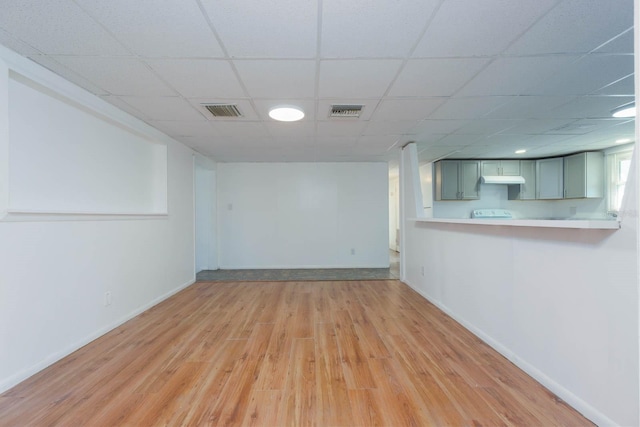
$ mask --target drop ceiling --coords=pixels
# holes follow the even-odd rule
[[[453,158],[513,158],[515,149],[528,149],[522,157],[540,157],[611,147],[618,138],[634,138],[634,120],[610,118],[611,109],[634,100],[633,0],[233,0],[0,0],[0,43],[44,66],[200,152],[219,161],[394,161],[402,144],[416,140],[422,162],[446,156]],[[268,109],[281,103],[302,106],[307,116],[298,123],[277,123],[268,117]],[[234,104],[243,116],[215,118],[203,107],[207,104]],[[363,105],[359,118],[330,117],[332,105]]]

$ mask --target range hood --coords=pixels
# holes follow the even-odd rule
[[[481,178],[481,182],[485,184],[525,184],[525,179],[521,176],[513,176],[491,175],[482,175]]]

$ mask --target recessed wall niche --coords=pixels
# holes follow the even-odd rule
[[[155,215],[167,213],[167,146],[144,135],[71,99],[65,97],[17,73],[10,71],[8,82],[8,214]]]

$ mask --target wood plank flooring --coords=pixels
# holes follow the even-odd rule
[[[271,426],[585,426],[593,424],[400,281],[297,282],[198,282],[10,390],[0,396],[0,426],[193,426],[224,425]]]

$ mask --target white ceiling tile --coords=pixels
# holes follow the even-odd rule
[[[374,121],[384,120],[385,121],[392,121],[411,120],[420,121],[425,119],[447,99],[443,98],[427,98],[425,99],[384,99],[377,108],[373,116]]]
[[[634,44],[633,39],[634,33],[633,28],[629,28],[614,38],[610,40],[603,45],[594,51],[600,53],[634,54]]]
[[[318,97],[325,98],[375,98],[380,97],[386,92],[403,62],[399,60],[325,60],[320,62],[319,90]]]
[[[630,75],[618,81],[604,87],[594,92],[594,94],[601,95],[619,95],[634,96],[635,90],[635,79],[634,75]]]
[[[190,0],[177,2],[173,0],[137,0],[133,2],[128,0],[112,0],[108,1],[94,0],[75,0],[79,5],[100,22],[125,45],[137,54],[147,57],[222,57],[223,53],[221,48],[198,6],[196,1]]]
[[[245,135],[234,134],[234,136],[229,136],[223,137],[225,142],[232,146],[241,146],[250,149],[258,148],[259,149],[265,149],[267,148],[272,149],[278,146],[277,142],[274,138],[270,136],[265,134],[259,135],[253,135],[249,134]]]
[[[631,19],[627,9],[632,0],[619,0],[625,12],[613,9],[611,0],[542,0],[535,2],[514,2],[506,0],[395,0],[339,2],[335,0],[234,1],[210,0],[142,0],[138,2],[88,0],[43,2],[6,0],[0,16],[0,41],[32,57],[35,61],[197,150],[224,160],[271,161],[337,161],[398,159],[398,147],[412,140],[445,156],[483,158],[526,145],[532,149],[553,145],[554,154],[610,144],[618,137],[635,137],[634,121],[610,120],[608,114],[613,107],[634,100]],[[307,117],[296,123],[277,123],[266,116],[270,106],[296,103],[304,108]],[[327,118],[332,104],[364,104],[359,120]],[[202,103],[236,104],[243,114],[240,118],[214,119]],[[532,31],[515,41],[511,53],[500,52],[531,24]],[[543,16],[551,1],[558,6]],[[536,41],[531,38],[536,32],[543,35]]]
[[[513,136],[511,138],[516,138],[517,136],[537,134],[542,134],[556,128],[572,123],[575,119],[539,119],[537,120],[519,120],[517,124],[499,133],[506,134]]]
[[[417,141],[427,146],[438,146],[440,141],[450,134],[439,134],[433,133],[431,134],[422,134],[413,136],[412,140]]]
[[[620,124],[624,120],[618,119],[583,119],[579,120],[576,120],[552,129],[547,132],[547,134],[560,134],[583,135],[597,131],[603,130]]]
[[[230,57],[265,58],[312,58],[316,56],[317,42],[317,22],[318,8],[316,0],[265,0],[261,1],[245,0],[224,1],[220,0],[203,0],[202,3],[215,27]]]
[[[101,100],[102,99],[118,108],[123,111],[143,121],[148,122],[151,120],[148,116],[144,114],[139,110],[138,110],[122,100],[119,97],[106,95],[108,96],[101,96]]]
[[[248,91],[250,96],[257,98],[310,98],[315,95],[316,69],[316,62],[312,60],[241,60],[243,61],[233,61],[239,75]]]
[[[205,117],[210,120],[217,121],[223,121],[227,120],[236,121],[257,121],[258,117],[249,99],[225,98],[219,98],[215,97],[209,98],[198,98],[189,98],[187,101]],[[208,105],[214,105],[217,104],[229,104],[234,105],[238,108],[242,115],[241,117],[235,118],[219,118],[213,117],[209,111],[203,106]]]
[[[175,92],[164,83],[142,62],[136,58],[120,57],[111,58],[99,57],[70,57],[58,56],[53,58],[70,70],[82,76],[86,76],[94,84],[110,94],[121,96],[152,96],[175,95]]]
[[[564,96],[512,96],[503,98],[505,103],[491,111],[485,118],[500,119],[529,119],[552,118],[557,117],[551,111],[561,105],[567,104],[576,99],[575,96],[566,95]]]
[[[518,122],[514,120],[496,119],[486,119],[472,120],[454,132],[458,134],[477,135],[489,135],[505,131],[517,125]]]
[[[551,95],[575,95],[592,93],[633,73],[634,69],[634,55],[595,55],[591,54],[584,57],[579,60],[565,66],[550,80],[543,82],[532,88],[535,93]]]
[[[516,54],[566,53],[587,53],[600,46],[625,30],[633,26],[633,0],[615,0],[615,2],[595,0],[563,0],[552,10],[519,39],[507,49],[507,53]]]
[[[359,120],[335,119],[337,120],[325,121],[321,121],[317,123],[317,136],[321,137],[330,136],[359,136],[367,125],[367,123]]]
[[[73,2],[64,0],[4,0],[1,7],[0,20],[0,27],[9,33],[15,38],[24,42],[46,54],[55,55],[124,55],[131,54],[122,45]]]
[[[406,63],[389,92],[389,96],[451,96],[479,72],[489,61],[488,59],[472,58],[445,58],[443,59],[412,59]]]
[[[436,120],[428,119],[420,122],[417,126],[412,129],[412,131],[419,135],[422,134],[446,134],[451,133],[457,130],[470,121],[466,120]]]
[[[457,150],[458,151],[447,158],[451,159],[455,159],[476,158],[481,155],[494,148],[495,147],[486,146],[479,143],[477,144],[473,144],[465,146]]]
[[[451,98],[444,102],[428,119],[450,120],[453,119],[459,120],[474,119],[482,118],[500,106],[508,102],[509,97],[502,97],[487,96],[483,97]]]
[[[497,134],[495,135],[481,137],[474,141],[474,145],[481,145],[491,147],[500,146],[513,147],[517,147],[524,141],[532,137],[529,135],[521,135],[516,139],[513,135]]]
[[[568,102],[549,111],[550,116],[561,118],[570,118],[574,119],[589,118],[610,118],[612,110],[622,105],[632,102],[635,98],[632,96],[584,96],[577,97]]]
[[[546,146],[547,145],[560,143],[572,137],[571,135],[532,135],[531,137],[526,139],[526,144],[523,144],[523,148],[528,150],[534,147]]]
[[[400,137],[399,135],[371,135],[367,136],[363,136],[359,138],[357,143],[359,147],[372,147],[389,149],[397,145]]]
[[[224,60],[210,60],[200,59],[196,60],[178,59],[147,59],[145,62],[166,82],[182,95],[189,98],[198,97],[237,98],[246,96],[230,64]]]
[[[410,134],[412,129],[416,127],[418,120],[388,121],[384,120],[382,121],[370,121],[365,130],[363,135],[397,135]]]
[[[552,84],[554,78],[557,74],[577,60],[579,57],[565,56],[548,56],[544,57],[508,57],[496,59],[456,94],[460,96],[521,95],[550,94],[543,90],[542,93],[535,91],[543,89],[545,84]]]
[[[361,156],[383,156],[387,154],[389,150],[385,148],[381,147],[363,147],[357,146],[352,149],[354,156],[352,161],[360,161]]]
[[[365,57],[372,58],[388,57],[392,58],[405,57],[413,47],[424,28],[437,3],[433,0],[399,0],[391,2],[360,0],[343,1],[339,0],[323,0],[322,23],[321,56],[327,58]]]
[[[479,140],[478,135],[467,135],[451,134],[445,136],[437,141],[435,145],[442,146],[466,146],[474,143]]]
[[[127,97],[118,97],[123,101],[153,120],[169,120],[186,121],[207,120],[202,115],[183,99],[178,97]]]
[[[447,146],[443,147],[439,146],[433,146],[421,145],[419,142],[417,148],[419,151],[418,156],[420,163],[432,162],[438,159],[445,158],[456,153],[458,151],[463,149],[463,146]]]
[[[483,0],[470,2],[466,0],[446,0],[442,5],[413,53],[413,57],[438,57],[495,55],[503,51],[506,47],[555,4],[555,0],[521,2],[509,0]]]
[[[287,148],[311,147],[316,145],[316,140],[315,136],[310,135],[298,136],[284,136],[274,135],[274,140],[278,147]]]
[[[356,145],[358,139],[357,137],[337,136],[324,136],[322,137],[316,137],[316,143],[320,146],[329,146],[334,147],[338,149],[348,148],[349,149]]]
[[[265,100],[261,99],[259,100],[255,100],[254,102],[259,118],[268,122],[274,121],[268,115],[270,109],[279,106],[295,106],[302,109],[305,115],[301,121],[315,121],[315,103],[313,99],[267,99]]]
[[[108,95],[108,92],[95,84],[87,80],[82,76],[62,65],[53,57],[41,55],[28,56],[33,61],[39,64],[62,77],[71,82],[98,96]]]
[[[150,125],[158,129],[168,135],[174,137],[182,137],[186,136],[193,137],[219,137],[221,134],[210,121],[176,121],[172,120],[170,121],[149,121]]]
[[[19,40],[4,30],[0,28],[0,45],[4,46],[14,51],[19,53],[24,56],[35,55],[42,53],[35,48],[24,42]]]
[[[270,121],[266,123],[266,125],[269,132],[273,137],[279,140],[282,140],[290,138],[296,138],[313,137],[315,134],[315,125],[312,121],[282,122]]]
[[[265,125],[261,122],[245,122],[223,121],[213,123],[215,127],[222,135],[235,138],[271,138],[271,137]]]

